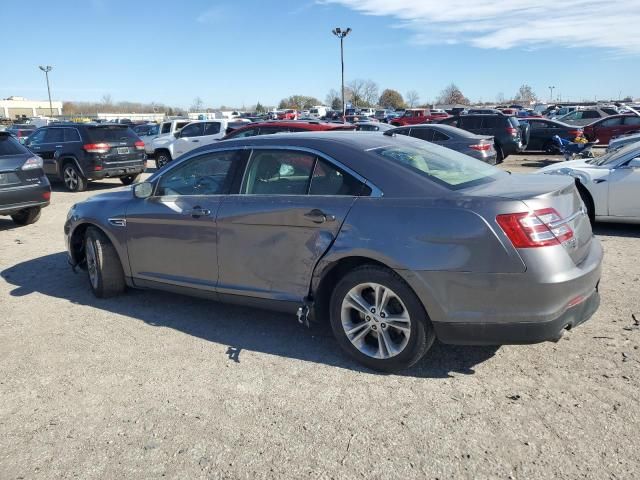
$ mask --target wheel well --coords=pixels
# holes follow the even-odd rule
[[[592,196],[588,189],[584,186],[577,177],[575,180],[576,187],[579,192],[581,197],[585,203],[588,210],[590,210],[588,213],[591,220],[595,219],[595,204]]]
[[[84,240],[87,229],[91,227],[100,231],[111,241],[108,234],[100,227],[91,223],[84,223],[76,227],[69,241],[70,247],[69,247],[73,255],[73,259],[75,260],[75,264],[81,268],[85,269],[85,261]],[[122,265],[122,260],[120,257],[120,261]],[[119,254],[116,248],[116,252]]]
[[[365,257],[354,256],[341,259],[333,263],[326,267],[319,282],[317,287],[313,293],[314,307],[314,320],[319,323],[323,323],[328,322],[329,316],[329,304],[332,292],[335,286],[347,273],[356,268],[365,265],[376,265],[386,268],[390,267],[378,261]]]
[[[79,169],[78,163],[75,158],[71,157],[62,157],[63,158],[60,158],[59,166],[60,164],[59,176],[62,177],[63,173],[64,166],[69,163],[73,164],[77,167],[81,174],[83,174],[82,170]]]
[[[154,155],[158,155],[160,153],[164,152],[171,156],[171,155],[170,151],[166,148],[159,148],[154,151]]]

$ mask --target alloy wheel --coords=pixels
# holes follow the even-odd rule
[[[342,301],[341,312],[341,322],[345,333],[350,342],[362,353],[372,358],[385,359],[393,357],[401,353],[407,346],[411,333],[411,319],[408,311],[401,299],[394,291],[383,285],[376,283],[363,283],[355,286],[349,290]]]
[[[69,190],[73,190],[77,189],[79,181],[77,171],[72,167],[70,166],[64,169],[64,182]]]
[[[90,281],[93,288],[97,290],[98,286],[97,257],[93,241],[88,240],[86,244],[86,259],[87,269]]]

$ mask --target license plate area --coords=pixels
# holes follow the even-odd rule
[[[128,154],[129,152],[129,148],[127,147],[118,147],[117,149],[117,153],[120,154]]]

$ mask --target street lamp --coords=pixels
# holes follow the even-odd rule
[[[344,64],[343,45],[343,41],[346,36],[351,32],[351,28],[348,28],[344,31],[340,28],[336,28],[331,31],[335,35],[340,39],[341,65],[341,86],[342,104],[343,122],[346,113],[345,108],[345,98],[344,75]]]
[[[51,97],[49,81],[48,77],[48,73],[52,70],[52,66],[39,66],[40,69],[45,73],[48,92],[48,95],[50,107],[50,114],[53,118],[53,111]]]
[[[550,89],[550,101],[553,102],[553,90],[557,87],[553,86],[549,86],[548,88]]]

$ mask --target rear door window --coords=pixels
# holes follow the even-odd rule
[[[598,125],[601,127],[605,127],[605,128],[618,126],[622,125],[623,117],[619,117],[615,118],[610,118],[603,121]]]
[[[640,117],[636,116],[632,117],[625,117],[624,120],[624,124],[627,125],[636,126],[640,126]]]
[[[433,142],[440,142],[449,140],[450,138],[449,136],[437,130],[433,130]]]
[[[412,128],[410,131],[410,136],[416,138],[427,141],[432,141],[434,136],[434,131],[429,128]]]
[[[80,135],[79,135],[78,131],[74,128],[65,128],[64,131],[64,141],[67,142],[77,142],[81,141]]]
[[[490,117],[486,117],[482,118],[482,128],[485,129],[493,129],[498,127],[499,122],[499,118],[494,116],[488,116]]]
[[[356,196],[367,196],[371,194],[371,189],[354,177],[326,161],[318,158],[314,169],[309,190],[309,195],[333,195]]]
[[[220,122],[206,122],[204,128],[204,134],[205,136],[218,134],[220,132],[221,126]]]
[[[185,138],[198,137],[203,135],[204,129],[204,123],[194,123],[186,126],[180,131],[180,136]]]
[[[481,128],[482,123],[482,119],[479,117],[475,117],[469,116],[471,117],[460,117],[460,128],[467,130],[476,130]]]
[[[306,195],[308,191],[311,175],[313,171],[316,157],[312,154],[297,151],[275,150],[254,150],[244,181],[241,192],[247,194],[272,195]]]
[[[64,129],[60,128],[48,128],[45,136],[44,143],[60,143],[64,142]]]
[[[166,134],[170,133],[171,129],[171,123],[169,122],[165,123],[163,123],[161,129],[161,134]]]

